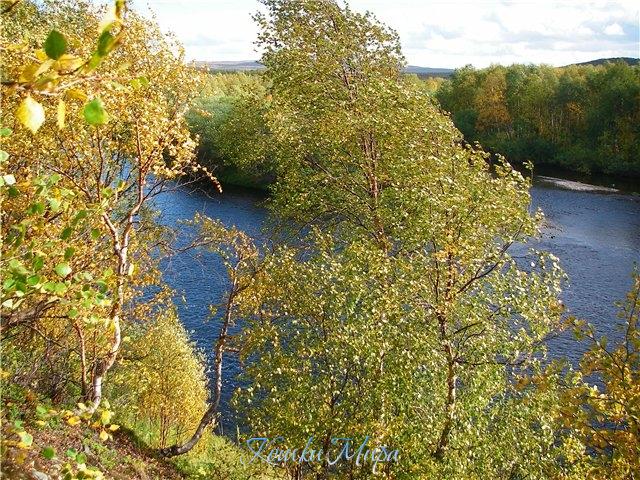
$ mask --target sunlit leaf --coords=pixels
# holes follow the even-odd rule
[[[67,423],[72,426],[74,426],[80,424],[81,422],[80,418],[77,416],[72,416],[67,419]]]
[[[21,103],[16,112],[17,119],[28,129],[33,133],[36,133],[37,131],[45,121],[45,114],[43,106],[39,103],[31,98],[31,96],[27,96]]]
[[[65,125],[66,105],[63,99],[58,100],[56,116],[57,121],[57,125],[59,129],[64,129]]]
[[[63,278],[64,278],[70,274],[72,270],[68,263],[64,262],[66,263],[61,263],[55,266],[55,270],[56,274]]]
[[[70,99],[74,99],[82,101],[86,101],[88,97],[87,98],[87,94],[83,91],[78,89],[73,88],[66,90],[65,95]]]
[[[14,185],[16,182],[15,178],[13,174],[6,174],[8,175],[4,175],[1,177],[0,178],[2,182],[2,185]]]
[[[68,54],[63,54],[56,62],[58,69],[67,72],[71,72],[75,71],[81,67],[85,62],[85,60],[77,56]]]
[[[19,448],[30,448],[33,442],[33,436],[24,431],[20,431],[22,432],[18,432],[19,438],[20,436],[20,441],[18,445]]]
[[[102,125],[108,122],[109,117],[100,98],[96,98],[86,104],[83,110],[83,114],[86,121],[91,125]]]
[[[98,27],[99,31],[102,32],[109,30],[119,19],[118,16],[118,12],[116,4],[114,3],[107,8],[107,12],[101,20]]]

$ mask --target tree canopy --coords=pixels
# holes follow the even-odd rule
[[[581,172],[601,172],[636,176],[640,175],[640,137],[638,113],[640,109],[640,67],[620,62],[612,62],[597,66],[571,66],[559,68],[529,65],[493,66],[479,70],[469,66],[455,71],[452,77],[441,85],[436,95],[445,110],[451,112],[453,120],[468,141],[478,141],[491,150],[504,154],[511,160],[521,162],[529,160],[541,165],[555,165]]]

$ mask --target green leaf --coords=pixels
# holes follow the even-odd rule
[[[97,51],[93,53],[93,54],[90,58],[87,64],[86,68],[90,71],[91,71],[97,68],[100,64],[103,58],[99,55]]]
[[[109,117],[100,98],[96,98],[86,104],[83,110],[83,114],[86,121],[91,125],[102,125],[108,122]]]
[[[103,57],[109,54],[113,49],[116,45],[116,39],[109,31],[105,31],[99,36],[98,43],[97,52],[99,56]]]
[[[71,309],[67,312],[67,316],[72,319],[76,318],[78,316],[78,312],[77,309]]]
[[[38,214],[40,215],[44,213],[45,209],[45,205],[41,202],[37,202],[33,204],[32,203],[31,210],[33,214]]]
[[[67,43],[65,37],[59,32],[53,29],[49,34],[44,44],[44,50],[48,57],[52,59],[57,60],[66,52],[67,47]]]
[[[65,260],[69,260],[74,254],[75,252],[75,248],[71,247],[69,247],[65,249],[65,251],[64,256]]]
[[[27,96],[21,103],[16,111],[16,116],[20,123],[35,134],[45,120],[45,114],[44,109],[41,104],[31,98],[31,96]]]
[[[149,85],[149,81],[146,77],[142,76],[134,79],[130,81],[131,86],[135,89],[138,89],[142,87],[146,87]]]
[[[78,222],[86,218],[87,218],[88,214],[87,210],[80,210],[75,216],[72,223],[74,224],[72,225],[77,225]]]
[[[5,150],[0,150],[0,163],[3,162],[5,162],[9,157],[9,156],[8,152],[4,151]]]
[[[48,413],[49,409],[46,406],[42,405],[37,405],[36,409],[36,413],[40,415],[44,415]]]
[[[38,256],[33,259],[32,263],[34,271],[38,271],[42,269],[44,265],[44,258],[40,256]]]
[[[61,238],[62,240],[66,240],[70,237],[73,232],[73,231],[72,227],[67,227],[62,231],[61,236]]]
[[[47,459],[50,460],[52,460],[55,456],[55,449],[52,447],[44,447],[42,451],[42,456]]]
[[[0,137],[6,137],[11,135],[12,131],[12,129],[11,128],[3,127],[4,128],[0,128]]]
[[[55,266],[54,270],[59,276],[63,278],[67,276],[71,273],[72,270],[68,263],[64,262],[59,264]]]
[[[60,208],[62,203],[61,200],[54,198],[50,198],[49,201],[50,206],[53,211],[58,211]]]

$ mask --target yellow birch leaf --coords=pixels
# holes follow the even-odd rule
[[[101,421],[104,425],[105,424],[109,423],[114,413],[108,410],[105,410],[101,412]]]
[[[25,83],[31,83],[35,79],[36,73],[39,67],[39,64],[34,63],[28,65],[23,68],[19,76],[19,81]]]
[[[65,100],[60,99],[58,102],[57,109],[57,116],[56,114],[57,121],[57,125],[59,129],[64,129],[65,125],[66,105],[64,101]]]
[[[86,62],[81,58],[73,55],[67,54],[63,54],[55,63],[56,70],[65,71],[75,71]]]
[[[72,426],[78,425],[81,421],[79,417],[77,416],[73,416],[67,419],[67,423]]]
[[[44,50],[44,49],[38,49],[34,52],[35,54],[37,59],[43,62],[47,60],[49,58]]]
[[[66,97],[70,99],[74,99],[82,101],[86,101],[88,97],[87,98],[87,94],[83,91],[78,89],[70,89],[65,92]]]
[[[28,129],[35,134],[45,120],[45,114],[44,109],[41,104],[31,98],[31,96],[27,96],[19,106],[16,112],[17,119]]]

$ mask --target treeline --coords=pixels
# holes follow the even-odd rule
[[[596,172],[640,176],[640,68],[619,61],[597,66],[586,65],[557,68],[531,65],[493,66],[479,70],[469,66],[458,70],[442,84],[436,95],[444,110],[450,112],[455,123],[468,141],[475,141],[515,162],[533,161],[537,165],[554,165],[580,172]]]
[[[479,70],[469,67],[458,69],[450,79],[421,79],[409,74],[407,80],[422,84],[425,91],[433,93],[443,109],[450,113],[455,125],[469,142],[478,142],[493,152],[502,154],[515,164],[531,161],[536,165],[551,165],[582,173],[603,173],[633,176],[640,176],[640,68],[619,61],[596,66],[584,65],[559,68],[532,65],[494,66]],[[267,102],[268,81],[262,73],[215,73],[207,76],[208,87],[202,92],[195,109],[188,116],[190,128],[202,138],[199,148],[199,158],[205,164],[215,169],[222,180],[232,184],[264,188],[274,180],[272,167],[263,161],[268,155],[269,131],[263,119]]]
[[[193,106],[186,116],[191,132],[200,138],[197,150],[198,162],[213,170],[223,184],[265,189],[274,181],[273,170],[268,161],[269,151],[273,141],[265,119],[269,102],[268,83],[261,73],[214,73],[205,75],[201,91]]]

